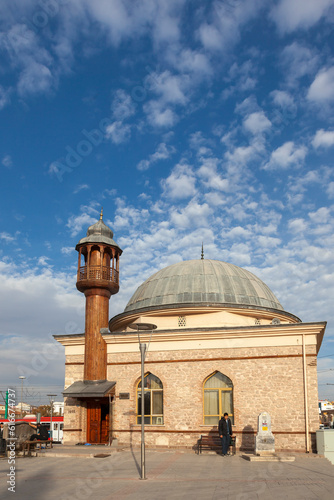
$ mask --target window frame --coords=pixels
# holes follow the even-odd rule
[[[230,410],[232,411],[227,414],[231,420],[232,424],[234,424],[234,406],[233,401],[234,397],[233,390],[233,384],[231,379],[221,372],[217,370],[211,374],[204,380],[203,385],[203,425],[211,426],[216,424],[206,423],[206,417],[217,417],[218,420],[216,425],[218,425],[219,420],[224,414],[227,410],[222,408],[222,393],[231,393],[231,405]],[[219,414],[205,414],[205,395],[206,391],[218,391],[218,408]],[[215,376],[217,374],[219,374],[226,378],[231,383],[231,387],[212,387],[204,388],[209,379]]]
[[[164,425],[164,405],[163,384],[160,378],[148,371],[144,376],[144,399],[146,393],[150,393],[150,414],[144,414],[144,425]],[[142,410],[139,407],[139,395],[141,399],[141,393],[142,391],[140,386],[141,382],[141,376],[136,385],[136,424],[141,426],[141,420],[142,416],[138,412]],[[162,413],[156,414],[158,413],[153,413],[153,394],[158,392],[162,394]],[[157,378],[161,384],[162,388],[145,388],[145,382],[146,378],[151,375]],[[161,423],[152,423],[152,419],[161,419]],[[148,424],[147,418],[151,419]]]

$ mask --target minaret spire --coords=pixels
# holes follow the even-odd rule
[[[202,247],[201,256],[201,260],[204,260],[204,254],[203,241],[202,243]]]

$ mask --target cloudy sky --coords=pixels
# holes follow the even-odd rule
[[[327,332],[319,356],[319,396],[334,398],[334,363],[334,236],[334,180],[333,163],[334,141],[334,64],[333,41],[334,0],[94,0],[3,0],[0,5],[0,114],[1,126],[0,161],[1,176],[0,247],[0,341],[1,391],[9,384],[16,385],[20,374],[25,375],[24,387],[57,392],[59,397],[64,378],[63,350],[53,339],[52,334],[83,332],[84,324],[84,297],[75,289],[77,258],[75,245],[86,233],[87,227],[96,221],[103,205],[105,222],[112,227],[116,242],[122,247],[120,292],[110,300],[110,316],[120,313],[139,284],[162,267],[186,259],[200,258],[202,240],[206,258],[224,260],[248,269],[267,282],[286,310],[306,321],[328,321]]]

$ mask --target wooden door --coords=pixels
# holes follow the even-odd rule
[[[96,402],[87,402],[87,443],[101,443],[101,404]]]

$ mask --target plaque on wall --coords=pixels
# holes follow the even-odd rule
[[[130,393],[119,393],[119,399],[130,399]]]

